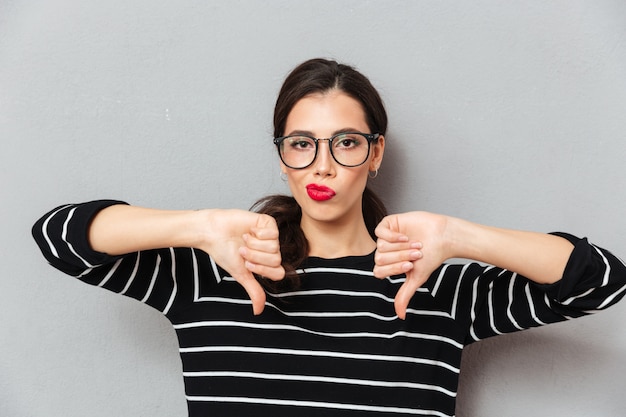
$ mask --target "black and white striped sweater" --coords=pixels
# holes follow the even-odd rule
[[[264,313],[254,317],[246,291],[203,251],[189,248],[164,248],[115,257],[93,251],[87,240],[88,225],[97,212],[116,201],[98,201],[59,207],[41,218],[33,227],[33,235],[47,260],[56,268],[87,283],[132,297],[161,311],[171,321],[178,336],[189,416],[396,416],[453,416],[462,350],[465,345],[484,338],[572,318],[603,309],[617,302],[626,292],[626,267],[618,258],[582,239],[560,234],[576,245],[562,279],[557,284],[540,286],[512,272],[475,263],[463,265],[442,265],[413,297],[404,321],[394,314],[393,299],[404,278],[400,276],[380,280],[373,276],[374,255],[332,259],[310,258],[300,267],[301,285],[297,290],[268,295]]]

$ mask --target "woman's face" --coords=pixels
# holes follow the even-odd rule
[[[286,173],[292,194],[302,209],[302,223],[303,227],[309,222],[343,223],[353,221],[362,221],[362,194],[366,185],[369,171],[376,171],[381,164],[384,148],[384,137],[380,136],[377,143],[372,143],[369,156],[365,163],[356,167],[345,167],[337,163],[330,154],[328,141],[318,141],[319,151],[313,164],[303,169],[292,169],[282,164],[282,171]],[[296,133],[309,135],[318,138],[329,138],[337,133],[348,131],[367,133],[379,133],[369,131],[363,107],[357,100],[338,90],[332,90],[326,93],[319,93],[307,96],[298,101],[291,110],[287,118],[284,132],[286,136]]]

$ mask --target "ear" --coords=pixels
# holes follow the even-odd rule
[[[385,139],[383,135],[379,136],[379,137],[377,142],[372,144],[372,150],[371,148],[372,156],[369,166],[369,171],[375,171],[379,169],[381,165],[384,153],[385,145]]]
[[[278,160],[280,167],[281,175],[286,175],[287,173],[287,168],[285,164],[284,164],[280,158],[278,158]]]

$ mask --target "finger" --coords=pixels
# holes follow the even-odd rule
[[[406,319],[406,310],[411,298],[407,296],[408,289],[403,285],[400,290],[396,296],[394,300],[394,307],[396,315],[401,319],[404,320]]]
[[[389,265],[376,265],[373,270],[374,276],[378,278],[383,279],[390,276],[398,275],[406,273],[410,271],[414,268],[414,264],[408,261]]]
[[[381,223],[375,230],[375,235],[380,239],[385,240],[389,242],[409,242],[409,237],[404,234],[385,227]]]
[[[247,293],[252,303],[253,310],[253,314],[257,315],[261,314],[264,308],[266,299],[265,291],[260,284],[249,271],[245,271],[241,273],[234,277],[245,290]]]
[[[256,226],[251,228],[251,233],[260,239],[278,239],[279,233],[277,225],[275,220],[272,216],[266,215],[259,215]]]
[[[418,260],[423,257],[423,252],[419,250],[415,249],[409,249],[407,250],[402,250],[391,252],[381,252],[377,250],[375,254],[375,261],[376,265],[383,266],[395,264],[405,262],[413,262]]]
[[[249,271],[274,281],[278,281],[284,279],[285,275],[285,271],[282,265],[275,267],[265,266],[267,265],[256,264],[246,260],[245,265]]]
[[[423,249],[423,244],[418,241],[412,241],[392,242],[379,238],[376,242],[377,247],[377,251],[382,252],[392,252],[405,250],[412,249]]]
[[[239,254],[247,261],[251,263],[268,267],[275,268],[281,266],[282,260],[280,252],[274,253],[269,253],[256,250],[253,250],[245,246],[239,247]]]
[[[280,245],[278,239],[260,239],[255,236],[251,234],[243,234],[242,238],[246,244],[246,248],[247,247],[253,250],[258,251],[269,253],[280,253]]]
[[[375,230],[375,235],[379,238],[381,238],[390,242],[396,242],[409,241],[408,236],[400,232],[400,227],[398,221],[397,216],[388,216],[383,219],[378,225]]]
[[[399,318],[403,320],[406,318],[406,311],[409,304],[412,298],[418,289],[422,284],[423,280],[413,277],[411,278],[407,277],[407,279],[403,285],[400,288],[394,300],[394,305],[395,311]]]

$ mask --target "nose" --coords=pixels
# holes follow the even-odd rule
[[[331,154],[330,147],[330,141],[327,139],[318,139],[318,153],[316,159],[314,163],[315,172],[317,175],[326,176],[332,175],[334,169],[333,164],[333,158]]]

